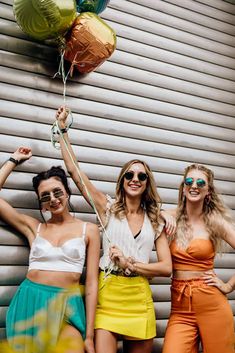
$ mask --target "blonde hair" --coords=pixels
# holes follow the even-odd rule
[[[125,196],[125,192],[123,187],[124,179],[124,175],[129,169],[132,165],[136,163],[140,163],[144,166],[147,176],[148,176],[146,184],[146,189],[142,195],[141,204],[145,210],[150,220],[154,230],[156,233],[159,223],[160,212],[161,206],[161,199],[157,191],[157,188],[152,171],[146,163],[138,159],[134,159],[126,163],[123,167],[120,173],[117,181],[116,190],[116,196],[115,201],[111,208],[111,212],[113,212],[115,216],[120,219],[124,217],[126,212]]]
[[[207,178],[208,182],[208,190],[209,194],[205,197],[203,207],[203,217],[207,231],[216,251],[222,251],[223,243],[223,238],[226,238],[226,231],[224,225],[225,222],[234,223],[228,209],[224,204],[217,192],[214,185],[214,173],[208,168],[202,165],[198,164],[192,164],[185,169],[184,176],[179,188],[179,192],[177,212],[176,219],[177,223],[177,227],[176,240],[178,246],[185,249],[189,243],[192,238],[192,233],[190,225],[188,223],[188,219],[186,211],[186,199],[183,192],[184,184],[184,180],[188,174],[192,170],[198,170],[204,173]]]

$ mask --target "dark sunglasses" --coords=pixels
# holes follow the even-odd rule
[[[206,181],[202,179],[200,179],[200,178],[196,180],[196,184],[198,188],[202,188],[206,185]],[[190,177],[186,177],[188,178],[185,178],[184,183],[186,186],[192,186],[194,182],[194,178]]]
[[[148,177],[149,176],[145,173],[141,172],[139,172],[137,176],[138,176],[138,180],[142,182],[146,180]],[[130,180],[129,181],[133,179],[135,173],[131,171],[128,172],[127,171],[124,175],[124,177],[126,180]]]
[[[43,195],[40,199],[39,199],[41,203],[43,203],[51,201],[51,193]],[[54,197],[57,198],[64,196],[64,192],[63,191],[59,189],[59,190],[52,191]]]

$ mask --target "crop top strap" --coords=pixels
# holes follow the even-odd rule
[[[85,240],[86,234],[87,222],[84,222],[83,227],[82,236]]]
[[[36,237],[39,235],[40,231],[40,230],[42,223],[39,223],[36,231]]]

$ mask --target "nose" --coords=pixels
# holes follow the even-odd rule
[[[133,181],[139,182],[137,181],[139,181],[138,174],[136,173],[134,173],[132,180]]]
[[[52,201],[56,200],[56,198],[53,191],[51,191],[50,194],[50,201]]]

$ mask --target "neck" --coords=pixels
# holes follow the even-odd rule
[[[49,223],[68,223],[72,221],[73,219],[74,221],[74,217],[67,211],[62,214],[52,214],[51,219],[50,217]]]
[[[191,203],[187,202],[186,205],[186,209],[187,215],[189,220],[194,221],[192,220],[197,220],[202,217],[203,213],[203,202],[199,201],[201,202],[195,203]]]
[[[127,195],[125,200],[126,206],[126,213],[129,214],[139,214],[143,212],[143,208],[141,206],[141,201],[139,197],[137,198],[129,198]]]

